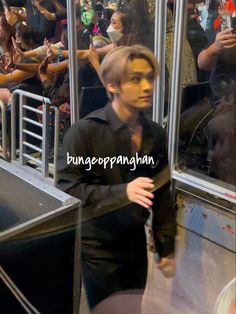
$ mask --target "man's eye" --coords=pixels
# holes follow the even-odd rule
[[[149,82],[153,82],[155,78],[153,74],[147,77],[147,78]]]
[[[141,79],[139,78],[141,77],[135,77],[131,78],[131,81],[135,83],[139,83]]]

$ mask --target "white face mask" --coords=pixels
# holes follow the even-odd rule
[[[121,31],[119,30],[115,30],[114,27],[110,24],[108,28],[107,29],[107,33],[111,41],[114,42],[118,41],[123,35]]]

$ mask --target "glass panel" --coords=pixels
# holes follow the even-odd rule
[[[78,23],[78,49],[89,49],[90,43],[95,48],[101,62],[105,54],[116,46],[138,44],[142,44],[153,50],[154,42],[154,27],[155,1],[136,1],[123,1],[119,0],[107,1],[91,1],[79,0],[80,9],[76,10],[80,16]],[[99,68],[99,64],[95,54],[90,54],[89,63],[87,57],[84,61],[79,61],[79,73],[78,77],[79,81],[80,119],[90,112],[95,110],[106,104],[107,100],[106,94],[101,82],[96,72]],[[152,116],[152,107],[146,113],[151,118]],[[111,25],[116,31],[111,31]],[[110,29],[108,30],[109,25]]]
[[[183,49],[182,86],[182,102],[180,122],[179,145],[179,167],[182,169],[189,169],[194,170],[197,174],[202,174],[210,178],[214,178],[231,185],[230,189],[235,190],[236,180],[236,173],[235,164],[236,150],[234,145],[236,137],[236,96],[235,92],[236,88],[236,61],[235,16],[235,9],[232,1],[221,1],[219,8],[219,1],[207,1],[199,3],[191,3],[194,1],[189,1],[188,5],[187,26],[187,34]]]

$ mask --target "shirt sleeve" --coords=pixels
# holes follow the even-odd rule
[[[170,191],[170,186],[171,185],[167,184],[162,187],[155,192],[155,199],[153,207],[153,212],[152,227],[155,246],[156,250],[160,257],[165,257],[175,252],[175,237],[177,232],[176,227],[176,214],[177,204],[173,204]]]
[[[65,135],[61,151],[59,152],[58,167],[59,187],[71,195],[80,199],[83,205],[83,220],[88,220],[113,211],[129,203],[129,202],[126,192],[126,183],[111,185],[105,185],[96,178],[92,172],[85,169],[88,166],[81,163],[76,164],[76,157],[81,157],[84,161],[92,156],[89,155],[87,127],[88,121],[84,120],[80,120],[79,122],[71,127]]]
[[[170,171],[168,165],[168,161],[167,154],[165,146],[165,135],[163,132],[160,136],[159,140],[161,144],[156,146],[160,149],[160,166],[155,176],[153,176],[154,182],[156,189],[154,192],[155,197],[153,201],[152,212],[153,212],[152,223],[152,228],[154,241],[156,250],[160,257],[165,257],[175,252],[175,248],[176,224],[176,211],[177,205],[173,201],[172,196],[170,190]]]

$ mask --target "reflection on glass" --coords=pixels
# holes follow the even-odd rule
[[[167,14],[166,39],[166,56],[165,54],[166,62],[166,88],[165,86],[166,94],[166,105],[168,102],[170,97],[169,92],[171,84],[172,76],[172,70],[173,52],[174,38],[175,20],[174,22],[175,9],[171,3],[169,5],[168,3]],[[190,43],[186,36],[184,39],[184,44],[183,48],[184,54],[184,59],[182,71],[182,84],[184,85],[193,84],[197,83],[197,75],[196,62],[194,58],[193,50],[191,48]]]
[[[188,23],[187,33],[190,44],[197,61],[198,83],[193,85],[187,85],[183,87],[182,110],[180,128],[180,143],[179,152],[181,165],[236,186],[236,173],[235,162],[236,150],[234,145],[236,137],[236,35],[235,21],[236,19],[236,9],[233,1],[211,1],[199,4],[189,4],[189,17],[192,21]],[[197,44],[199,37],[204,39]],[[204,47],[202,46],[206,39],[207,41]]]

